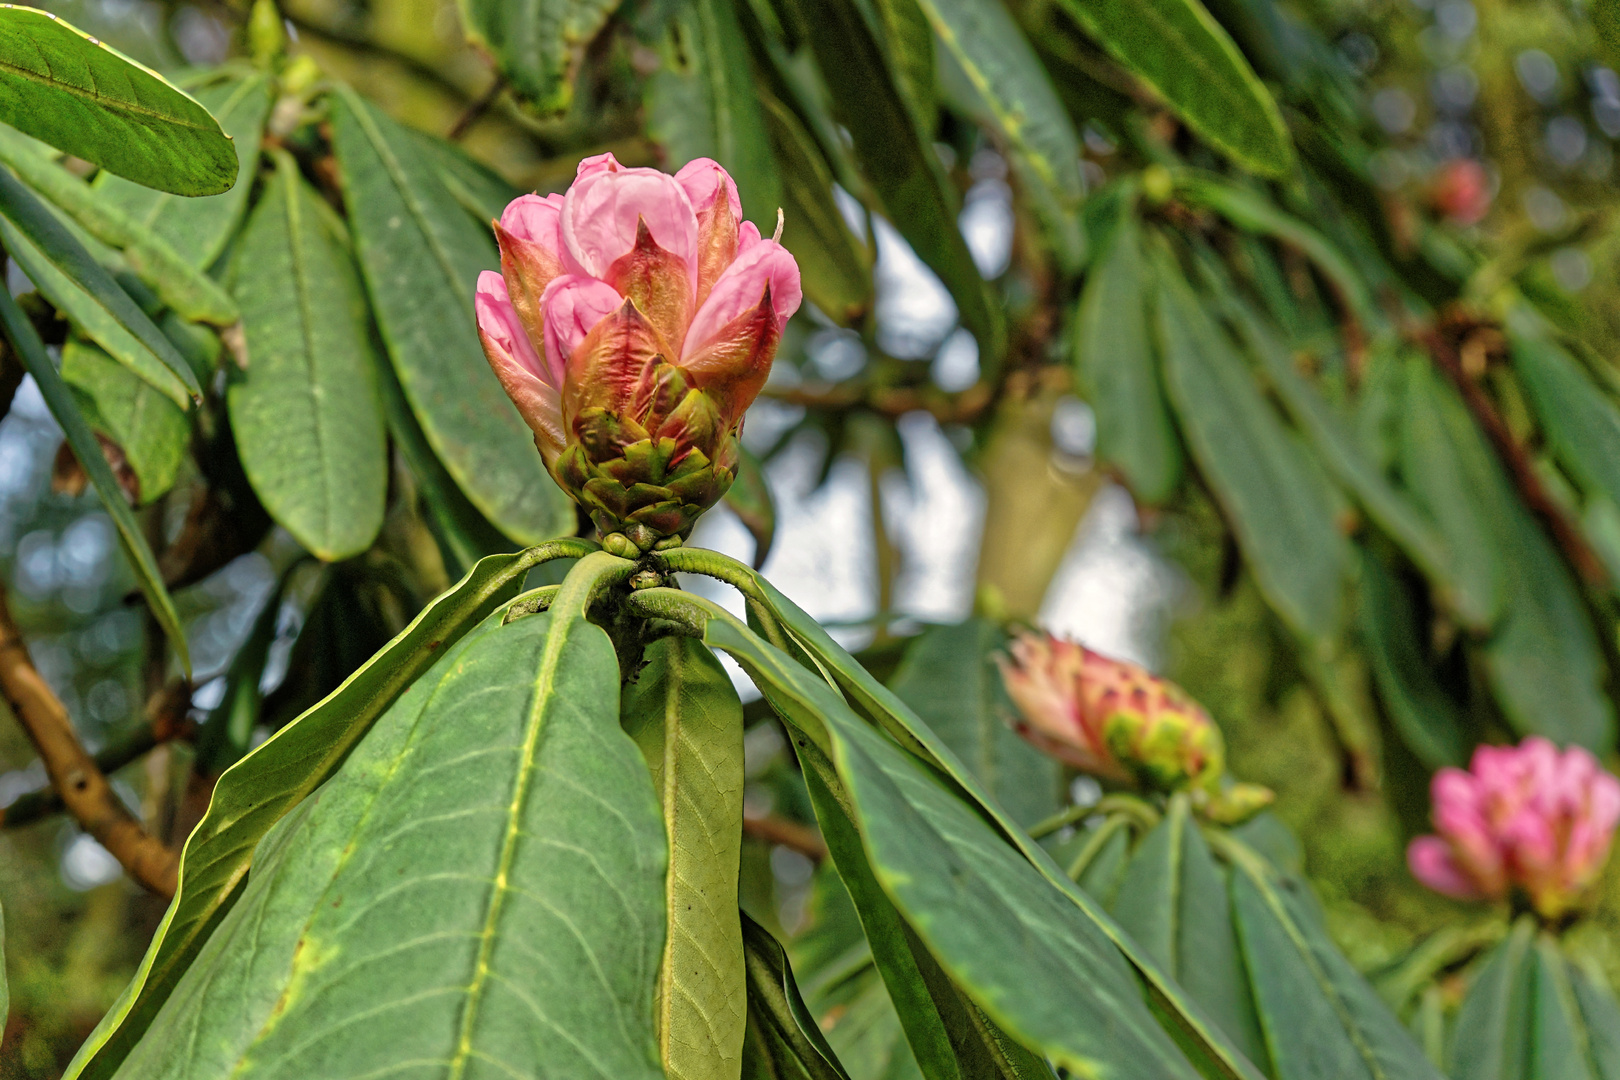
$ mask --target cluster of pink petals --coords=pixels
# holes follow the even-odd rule
[[[799,272],[792,256],[774,239],[762,238],[755,225],[742,220],[736,186],[724,169],[709,159],[694,160],[673,176],[650,168],[623,168],[610,153],[584,160],[566,194],[525,195],[509,204],[495,228],[502,255],[502,273],[482,272],[475,297],[480,338],[494,370],[532,430],[549,466],[568,442],[573,416],[584,402],[612,408],[642,393],[652,365],[663,361],[681,368],[689,384],[726,400],[726,419],[733,424],[763,385],[777,334],[801,301]],[[637,331],[609,334],[603,320],[617,313]]]
[[[1108,660],[1078,644],[1047,633],[1023,633],[1012,639],[1005,656],[997,656],[1005,687],[1018,712],[1014,727],[1028,740],[1046,752],[1088,773],[1123,780],[1127,774],[1111,755],[1103,731],[1103,716],[1090,705],[1084,691],[1088,669],[1095,675],[1098,662]]]
[[[1545,738],[1529,737],[1516,747],[1479,746],[1467,771],[1453,768],[1440,769],[1432,783],[1433,818],[1438,834],[1416,838],[1408,849],[1408,863],[1415,877],[1434,890],[1459,899],[1500,899],[1518,889],[1542,917],[1556,920],[1574,909],[1605,866],[1620,815],[1620,780],[1603,770],[1589,752],[1576,746],[1561,752]]]

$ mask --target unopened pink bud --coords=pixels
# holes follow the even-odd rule
[[[1620,780],[1604,771],[1586,750],[1575,746],[1561,752],[1546,739],[1531,736],[1515,747],[1478,747],[1468,770],[1443,769],[1435,775],[1431,791],[1436,834],[1415,839],[1407,852],[1413,876],[1440,893],[1460,898],[1502,899],[1517,891],[1545,919],[1558,920],[1578,908],[1606,862],[1620,815]]]

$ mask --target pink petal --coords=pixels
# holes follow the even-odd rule
[[[799,307],[802,297],[799,271],[793,256],[777,242],[761,240],[739,255],[720,277],[705,301],[694,317],[681,350],[683,360],[696,355],[717,339],[723,329],[735,319],[759,305],[768,283],[779,330]]]
[[[699,158],[689,162],[675,174],[675,178],[687,195],[694,213],[701,215],[713,206],[721,190],[724,190],[731,207],[733,221],[741,220],[740,201],[735,183],[723,167],[711,159]]]
[[[549,366],[556,378],[555,386],[562,386],[568,360],[577,345],[603,317],[618,309],[624,300],[614,289],[603,282],[591,278],[565,274],[553,281],[547,288],[541,302],[544,319],[545,349]]]
[[[564,199],[559,193],[542,196],[530,194],[522,196],[508,204],[500,219],[501,226],[514,236],[540,244],[553,255],[559,254],[562,246],[559,228],[559,219]]]
[[[695,295],[697,266],[697,220],[684,191],[672,177],[652,169],[638,168],[596,172],[581,176],[566,194],[560,222],[565,264],[574,272],[602,279],[615,261],[635,248],[639,220],[644,220],[657,246],[685,261]]]
[[[1412,840],[1407,852],[1408,864],[1413,876],[1426,886],[1445,895],[1460,899],[1478,899],[1483,895],[1468,876],[1457,867],[1444,840],[1436,836],[1424,836]]]
[[[543,368],[509,301],[500,275],[487,271],[481,274],[475,300],[480,340],[492,369],[524,420],[535,434],[537,443],[549,467],[565,446],[558,388],[541,375]]]
[[[524,329],[516,311],[510,300],[505,281],[500,274],[492,271],[482,271],[479,277],[475,294],[475,309],[479,330],[513,362],[538,378],[557,386],[561,385],[561,379],[552,380]]]
[[[583,158],[576,169],[576,182],[580,179],[601,173],[620,171],[622,167],[611,152],[601,154]]]
[[[751,247],[760,242],[761,235],[757,227],[751,221],[745,221],[739,226],[738,235],[737,253],[739,257]]]

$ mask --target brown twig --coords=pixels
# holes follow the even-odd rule
[[[1568,517],[1544,485],[1527,451],[1520,446],[1488,395],[1467,369],[1463,355],[1473,330],[1484,329],[1464,313],[1452,312],[1442,318],[1438,324],[1420,329],[1416,335],[1438,367],[1457,388],[1469,410],[1487,436],[1510,475],[1523,501],[1550,531],[1573,566],[1590,585],[1603,586],[1608,578],[1603,565],[1577,526]]]
[[[117,859],[131,877],[156,894],[171,898],[175,892],[178,855],[150,836],[113,790],[103,773],[79,741],[66,710],[34,666],[9,609],[4,588],[0,584],[0,691],[43,761],[53,787],[79,825]]]
[[[450,141],[459,141],[472,126],[485,115],[506,87],[506,79],[496,72],[488,89],[475,100],[469,104],[453,124],[445,136]]]
[[[828,856],[828,848],[817,830],[797,822],[774,816],[753,817],[745,816],[743,822],[743,834],[767,843],[784,847],[803,855],[818,864]]]

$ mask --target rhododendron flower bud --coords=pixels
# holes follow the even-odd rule
[[[1007,690],[1018,710],[1015,727],[1033,745],[1081,770],[1109,779],[1134,782],[1158,792],[1195,789],[1206,812],[1222,821],[1235,821],[1251,815],[1271,801],[1268,790],[1252,785],[1223,784],[1224,741],[1206,712],[1175,684],[1130,663],[1113,659],[1079,645],[1044,633],[1018,634],[999,662]]]
[[[1603,770],[1588,751],[1575,746],[1561,752],[1545,738],[1529,737],[1516,747],[1478,747],[1467,771],[1445,767],[1434,776],[1431,793],[1437,834],[1416,838],[1407,851],[1412,874],[1435,891],[1461,899],[1499,899],[1518,891],[1545,919],[1556,920],[1576,909],[1606,863],[1620,813],[1620,781]]]
[[[624,168],[606,154],[582,161],[573,184],[564,195],[523,196],[510,204],[494,227],[501,251],[502,273],[484,272],[478,283],[476,308],[481,342],[493,369],[533,432],[544,462],[557,482],[589,511],[603,535],[621,531],[643,551],[666,537],[687,535],[699,514],[719,500],[733,480],[737,462],[737,431],[745,411],[764,385],[783,326],[801,302],[799,271],[791,253],[741,218],[737,187],[722,167],[704,158],[690,163],[675,177],[647,168]]]

